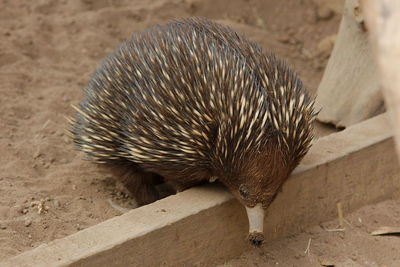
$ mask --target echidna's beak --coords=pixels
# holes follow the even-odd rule
[[[263,229],[264,215],[265,211],[264,210],[261,203],[257,203],[253,208],[246,207],[247,214],[249,222],[249,234],[248,239],[250,242],[254,247],[260,247],[264,240]]]

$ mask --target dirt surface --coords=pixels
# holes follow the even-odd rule
[[[61,238],[122,213],[110,205],[109,199],[126,207],[135,204],[108,173],[103,173],[94,165],[83,160],[84,155],[76,151],[66,133],[68,125],[66,117],[74,114],[70,105],[78,103],[82,96],[82,91],[99,61],[123,40],[130,37],[134,32],[176,18],[196,16],[214,19],[243,33],[269,51],[273,51],[280,57],[285,58],[292,69],[298,72],[305,85],[311,92],[315,92],[331,50],[341,16],[329,9],[319,7],[310,0],[267,1],[263,0],[236,0],[232,1],[190,0],[119,1],[109,0],[36,1],[0,0],[0,199],[0,259],[13,256],[54,239]],[[274,255],[284,257],[286,248],[281,244],[281,250]],[[301,238],[296,241],[303,250],[304,244]]]
[[[300,234],[284,238],[268,243],[262,249],[253,249],[228,262],[221,266],[229,267],[244,266],[333,266],[342,267],[347,266],[351,267],[360,266],[380,266],[378,267],[400,266],[400,234],[392,235],[374,236],[370,233],[384,226],[400,228],[400,199],[396,198],[373,205],[366,206],[344,217],[344,231],[338,231],[340,228],[338,219],[312,227]]]

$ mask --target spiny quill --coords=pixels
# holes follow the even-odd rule
[[[186,19],[155,27],[144,32],[135,34],[131,39],[121,44],[114,53],[105,58],[94,74],[86,89],[84,98],[76,109],[76,117],[72,124],[71,130],[75,144],[93,160],[114,171],[140,204],[147,204],[160,198],[155,186],[164,180],[173,183],[181,189],[206,181],[213,181],[218,178],[247,209],[250,221],[249,240],[257,247],[263,242],[262,225],[264,213],[291,172],[308,151],[313,137],[314,99],[310,97],[297,76],[281,61],[271,54],[266,55],[260,47],[229,28],[204,19]]]

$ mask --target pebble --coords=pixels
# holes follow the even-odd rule
[[[59,207],[60,206],[60,202],[58,200],[54,200],[53,204],[55,207]]]
[[[256,25],[261,28],[265,28],[265,23],[263,19],[259,17],[256,19]]]
[[[71,143],[71,139],[67,136],[63,136],[62,140],[67,144],[70,144]]]
[[[24,223],[25,228],[26,227],[28,227],[32,224],[32,220],[30,219],[26,219]]]
[[[7,226],[3,224],[1,224],[0,227],[0,229],[4,230],[7,229]]]
[[[318,8],[317,12],[317,16],[318,20],[328,20],[332,18],[334,14],[334,12],[330,9],[326,7],[321,7],[319,8]]]
[[[320,54],[330,54],[334,46],[336,39],[337,35],[335,34],[324,37],[322,40],[320,40],[317,46],[317,49]]]

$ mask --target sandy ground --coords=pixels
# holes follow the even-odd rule
[[[341,16],[331,10],[318,6],[311,0],[266,1],[262,0],[178,0],[130,1],[100,0],[42,1],[0,0],[0,197],[0,259],[13,256],[54,239],[61,238],[122,213],[109,205],[109,199],[124,206],[134,205],[133,201],[108,173],[103,173],[93,164],[83,161],[83,154],[75,151],[70,139],[66,136],[67,122],[64,117],[74,114],[70,105],[79,102],[82,92],[98,62],[135,31],[176,18],[195,16],[211,18],[228,25],[243,33],[266,49],[287,60],[292,69],[298,72],[306,87],[312,92],[316,90],[331,50]],[[302,264],[316,263],[318,259],[347,261],[352,259],[351,249],[342,246],[359,246],[358,234],[375,225],[357,223],[357,215],[347,218],[354,230],[343,233],[327,233],[323,228],[333,227],[333,223],[314,228],[310,232],[269,244],[260,252],[251,251],[228,264],[235,266],[245,266],[255,258],[254,264],[283,264],[288,256]],[[362,265],[374,259],[373,251],[357,250],[354,261]],[[368,237],[375,246],[381,246],[387,239],[398,241],[392,237],[376,238]],[[397,205],[395,201],[380,203],[387,213]],[[308,256],[303,254],[309,238],[313,238]],[[386,254],[380,253],[376,259]],[[297,265],[296,261],[287,264]]]
[[[267,243],[262,249],[252,249],[222,265],[226,267],[249,266],[331,266],[343,267],[346,266],[350,267],[365,266],[393,267],[400,266],[400,234],[394,235],[373,236],[369,234],[383,226],[393,227],[400,226],[400,200],[398,195],[395,199],[388,200],[374,205],[368,205],[350,214],[344,216],[344,231],[335,231],[339,228],[339,220],[337,219],[312,227],[299,234],[287,237]]]

